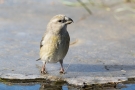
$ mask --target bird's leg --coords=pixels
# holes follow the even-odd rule
[[[59,61],[61,66],[60,73],[66,73],[64,71],[63,64],[63,60],[61,60]]]
[[[43,62],[43,65],[41,71],[42,74],[46,74],[47,73],[45,69],[46,62]]]

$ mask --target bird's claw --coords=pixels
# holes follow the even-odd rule
[[[65,71],[61,70],[60,71],[59,73],[64,74],[65,74]]]
[[[41,74],[46,74],[48,72],[44,71],[41,71]]]

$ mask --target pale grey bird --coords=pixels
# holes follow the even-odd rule
[[[57,15],[52,18],[48,24],[47,27],[46,31],[40,43],[40,58],[37,60],[42,60],[43,64],[41,71],[42,74],[46,73],[45,67],[46,63],[53,63],[60,62],[61,67],[60,72],[60,73],[64,73],[63,62],[63,60],[65,56],[66,55],[69,48],[70,38],[70,37],[67,31],[67,25],[72,23],[73,21],[72,19],[64,15],[60,15],[62,14],[58,15]]]

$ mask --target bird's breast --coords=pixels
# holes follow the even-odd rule
[[[47,62],[58,62],[59,60],[64,58],[63,52],[64,53],[66,47],[65,47],[67,42],[66,38],[68,38],[64,35],[59,35],[61,34],[57,35],[52,35],[49,37],[50,36],[45,37],[43,41],[44,43],[41,49],[40,50],[40,57],[41,59],[46,61]],[[69,46],[68,43],[67,45]]]

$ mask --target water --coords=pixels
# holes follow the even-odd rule
[[[33,85],[23,85],[25,86],[21,85],[8,85],[1,83],[0,84],[0,90],[39,90],[40,86],[39,84]]]
[[[30,85],[17,84],[9,85],[1,83],[0,84],[0,90],[69,90],[67,85],[65,85],[59,86],[61,85],[57,86],[52,86],[44,84],[30,84],[32,85],[28,84]]]
[[[126,84],[126,87],[121,89],[122,90],[135,90],[135,84]]]
[[[26,85],[22,84],[6,84],[0,83],[0,90],[81,90],[79,89],[81,88],[70,87],[72,86],[69,87],[67,84],[59,85],[53,85],[55,86],[44,84],[26,84],[28,85],[24,84]],[[105,90],[110,90],[108,89],[115,90],[135,90],[135,84],[123,84],[126,86],[122,88],[122,87],[118,89],[110,87],[109,89],[104,88],[100,89],[102,88],[92,88],[86,89],[87,90],[98,90],[96,89]],[[82,90],[84,90],[86,90],[85,89],[81,89]]]

